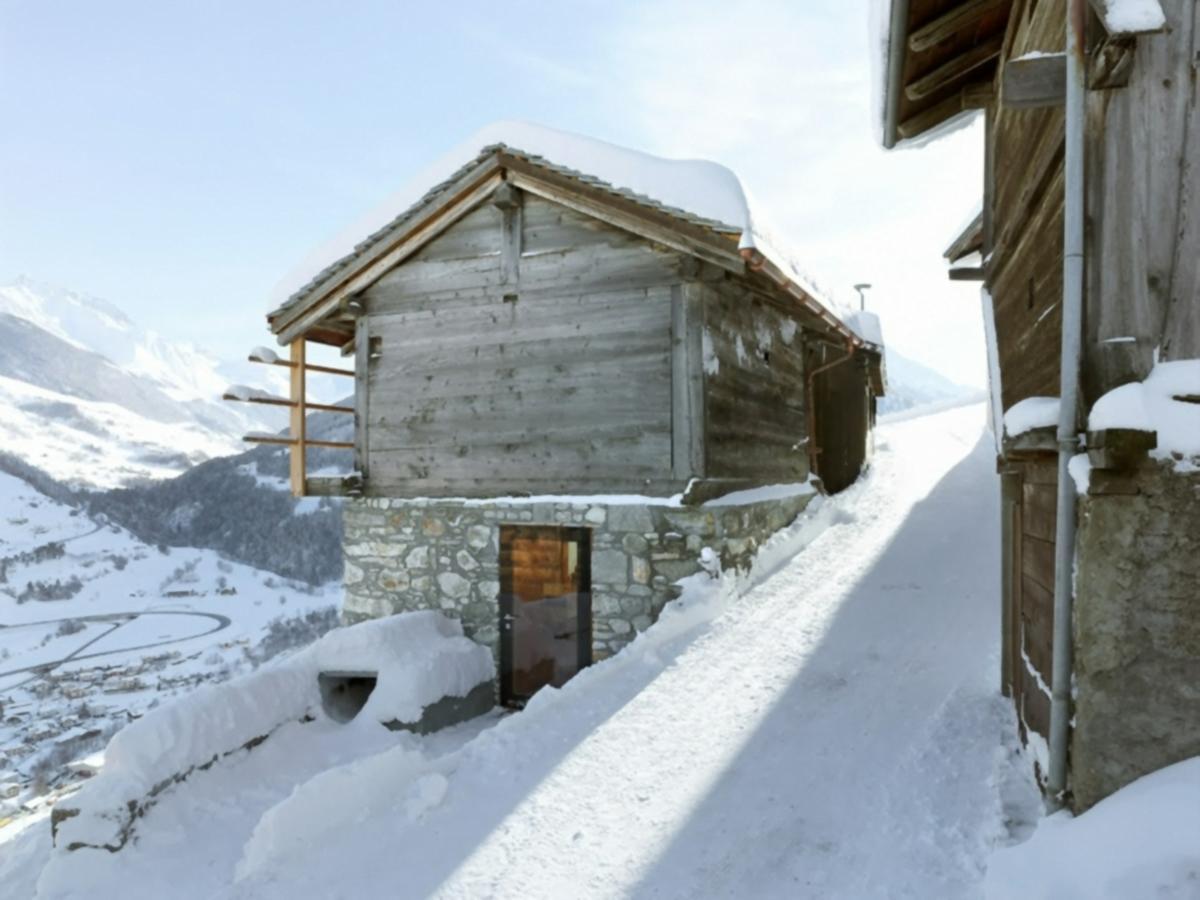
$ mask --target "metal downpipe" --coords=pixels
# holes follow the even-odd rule
[[[1087,0],[1067,0],[1066,53],[1064,233],[1062,339],[1060,383],[1060,413],[1057,431],[1058,467],[1051,707],[1049,744],[1050,754],[1047,788],[1047,806],[1052,812],[1066,805],[1068,752],[1072,694],[1073,603],[1076,517],[1076,494],[1068,463],[1078,450],[1076,416],[1081,355],[1084,260],[1084,132],[1086,123],[1084,58]]]

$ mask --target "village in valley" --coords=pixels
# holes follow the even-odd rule
[[[1,108],[17,127],[0,151],[0,895],[23,900],[351,898],[1200,898],[1200,5],[1193,0],[760,0],[743,9],[702,0],[418,9],[368,0],[346,5],[0,9]]]

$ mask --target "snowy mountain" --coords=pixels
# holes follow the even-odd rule
[[[249,430],[280,427],[279,413],[226,404],[219,398],[224,387],[235,380],[282,386],[282,375],[247,363],[223,363],[191,345],[172,342],[138,326],[105,300],[20,278],[14,283],[0,288],[0,448],[43,469],[56,478],[82,485],[109,487],[176,474],[201,461],[245,449],[239,437]]]
[[[957,384],[934,370],[888,347],[884,350],[888,382],[887,394],[879,401],[879,413],[883,415],[922,408],[943,406],[958,401],[963,403],[986,398],[986,391]]]

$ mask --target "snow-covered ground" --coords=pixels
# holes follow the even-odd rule
[[[522,712],[430,738],[382,737],[379,731],[320,723],[294,728],[169,790],[139,823],[139,843],[118,855],[78,850],[78,882],[44,884],[42,897],[126,898],[145,888],[144,896],[269,898],[326,897],[980,897],[987,858],[994,849],[1027,837],[1040,808],[1025,762],[1014,748],[1015,727],[1009,705],[998,696],[998,499],[982,405],[885,425],[872,474],[839,497],[813,505],[803,520],[774,539],[749,575],[692,579],[682,601],[624,652],[583,672],[561,690],[546,689]],[[302,783],[337,764],[325,804],[291,825],[286,847],[258,835],[264,816]],[[44,826],[30,826],[0,851],[0,873],[16,884],[32,884],[49,848]],[[412,741],[403,771],[382,773],[381,742]],[[359,807],[350,801],[372,789],[396,800]]]

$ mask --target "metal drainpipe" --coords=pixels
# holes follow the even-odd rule
[[[1051,714],[1049,743],[1050,755],[1046,802],[1051,812],[1062,808],[1066,801],[1072,682],[1073,605],[1075,542],[1076,492],[1068,468],[1070,459],[1079,451],[1076,415],[1081,348],[1084,259],[1084,133],[1086,121],[1084,59],[1087,0],[1068,0],[1066,26],[1065,171],[1062,339],[1060,386],[1060,413],[1057,431],[1058,449],[1058,471]]]
[[[822,449],[817,446],[817,413],[815,401],[815,378],[819,375],[850,360],[856,351],[852,342],[847,341],[845,355],[821,366],[809,373],[807,377],[807,399],[809,430],[808,443],[810,474],[820,475],[817,471],[818,456]]]

